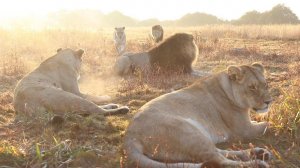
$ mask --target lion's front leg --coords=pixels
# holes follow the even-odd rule
[[[249,131],[245,134],[246,138],[252,138],[263,135],[265,134],[270,124],[267,122],[251,122],[250,128],[248,129]]]
[[[98,105],[100,105],[106,102],[107,102],[111,101],[111,97],[107,95],[99,96],[94,96],[86,94],[84,94],[84,98],[87,100],[92,102]]]
[[[265,133],[267,129],[270,124],[267,122],[259,122],[251,121],[249,116],[247,115],[249,114],[241,113],[240,114],[236,114],[228,118],[226,122],[229,123],[230,123],[230,129],[233,133],[232,135],[235,140],[235,138],[242,139],[252,139],[256,137],[261,136]]]
[[[120,107],[118,104],[105,104],[107,105],[103,105],[99,106],[100,108],[108,110],[109,109],[116,109]]]

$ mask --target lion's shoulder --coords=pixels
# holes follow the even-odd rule
[[[64,81],[71,79],[69,78],[74,78],[75,80],[71,80],[67,82],[72,82],[76,81],[77,78],[79,74],[80,65],[81,61],[81,55],[83,54],[83,50],[74,51],[70,49],[65,49],[63,50],[58,50],[58,53],[53,56],[50,57],[45,60],[35,69],[20,80],[19,85],[41,85],[40,82],[44,85],[47,83],[55,84],[58,85]]]

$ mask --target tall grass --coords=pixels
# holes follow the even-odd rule
[[[190,28],[176,28],[177,32],[179,30],[194,32],[198,32],[203,38],[213,39],[220,38],[232,38],[255,39],[278,40],[295,40],[300,39],[300,25],[243,25],[239,26],[235,25],[209,25],[205,26]]]

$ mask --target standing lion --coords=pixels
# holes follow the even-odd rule
[[[130,74],[133,71],[138,68],[144,70],[153,70],[155,69],[171,71],[181,71],[190,74],[194,72],[192,68],[192,64],[197,59],[198,53],[198,48],[195,43],[192,35],[184,33],[178,33],[170,37],[165,40],[158,45],[146,52],[130,54],[126,54],[117,58],[114,68],[115,73],[122,76]]]
[[[126,49],[126,40],[125,27],[115,27],[114,35],[113,39],[114,37],[114,42],[116,49],[118,53],[118,55],[120,55],[124,53]]]
[[[118,105],[112,104],[111,105],[99,106],[96,104],[100,104],[104,101],[108,101],[108,97],[97,97],[81,93],[78,86],[79,73],[82,60],[83,50],[79,50],[75,51],[71,49],[58,49],[57,53],[43,62],[34,70],[19,81],[14,91],[14,95],[13,106],[17,112],[22,113],[30,114],[38,110],[49,111],[58,114],[69,112],[73,113],[84,114],[84,115],[93,113],[97,113],[105,115],[123,114],[129,111],[128,107],[123,107],[119,108]]]

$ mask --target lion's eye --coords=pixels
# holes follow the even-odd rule
[[[250,84],[249,89],[253,91],[257,89],[256,85],[251,85]]]

